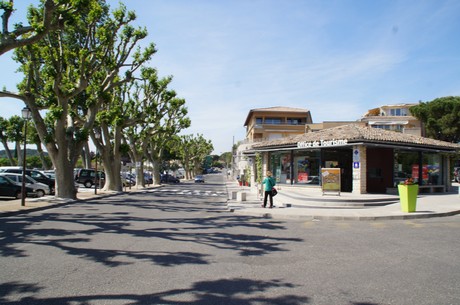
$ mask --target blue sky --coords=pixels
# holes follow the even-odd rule
[[[460,94],[460,1],[432,0],[428,1],[330,0],[223,0],[219,1],[205,0],[124,0],[125,5],[139,15],[136,23],[149,31],[148,42],[154,42],[159,50],[149,65],[157,68],[161,76],[174,75],[172,87],[186,102],[193,125],[183,133],[200,133],[213,142],[216,155],[230,150],[234,136],[236,142],[245,138],[244,121],[250,109],[277,106],[285,106],[309,109],[315,122],[359,119],[368,109],[388,104],[430,101],[438,97]],[[15,74],[16,66],[8,53],[0,57],[0,86],[13,91],[22,76]],[[18,114],[24,105],[19,101],[2,98],[1,116],[6,117]],[[24,15],[22,1],[16,1],[18,6],[17,19]],[[119,1],[108,1],[115,8]],[[39,1],[23,1],[29,4],[35,4]]]

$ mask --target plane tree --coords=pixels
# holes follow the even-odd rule
[[[126,7],[122,6],[114,15],[116,19],[123,27],[118,35],[114,37],[114,47],[105,54],[108,70],[94,76],[100,81],[95,82],[96,86],[90,86],[91,95],[97,98],[97,112],[95,128],[89,133],[100,155],[106,176],[104,190],[122,191],[122,183],[120,175],[122,153],[126,152],[126,148],[122,143],[123,129],[136,124],[139,119],[131,114],[132,103],[128,103],[124,92],[134,80],[134,73],[151,59],[156,52],[155,46],[152,42],[142,49],[138,45],[141,40],[147,37],[147,32],[145,28],[135,28],[129,24],[137,18],[134,12],[126,12]],[[114,62],[116,69],[111,68]],[[123,72],[123,75],[114,73]],[[96,137],[97,133],[101,137]]]
[[[4,12],[1,16],[2,22],[2,26],[0,36],[0,55],[14,49],[35,43],[44,38],[49,32],[62,29],[66,19],[70,15],[75,15],[83,7],[87,5],[89,1],[81,0],[43,0],[38,8],[30,7],[28,13],[30,17],[28,26],[21,23],[16,23],[11,28],[10,19],[15,11],[13,0],[7,1],[0,1],[0,10]]]
[[[7,157],[11,166],[15,165],[15,161],[8,145],[8,138],[7,131],[9,123],[7,119],[0,117],[0,139],[5,150],[6,154]]]
[[[134,107],[131,108],[132,112],[130,116],[139,118],[138,124],[128,127],[124,133],[125,141],[130,147],[129,153],[131,158],[138,166],[136,166],[136,184],[145,186],[143,171],[144,158],[149,160],[153,168],[153,184],[160,184],[160,179],[159,175],[161,159],[168,141],[183,129],[190,126],[190,120],[187,116],[188,111],[185,105],[185,100],[177,97],[177,93],[173,90],[169,90],[168,87],[172,80],[170,76],[159,79],[156,69],[150,68],[144,68],[139,79],[128,93],[132,91],[131,103]]]
[[[146,36],[143,30],[135,30],[129,25],[135,18],[135,14],[127,11],[123,5],[110,14],[108,5],[102,0],[88,0],[89,4],[76,14],[67,16],[63,29],[47,33],[44,38],[33,44],[15,50],[15,59],[21,64],[20,69],[26,77],[18,86],[19,92],[13,93],[6,91],[0,92],[0,97],[11,97],[21,99],[29,108],[39,136],[46,148],[56,171],[56,196],[64,198],[77,198],[73,183],[67,183],[74,179],[73,170],[82,149],[92,131],[101,103],[105,102],[110,92],[122,82],[130,80],[134,71],[148,59],[140,50],[136,50],[131,62],[127,62],[138,41]],[[122,68],[125,75],[120,76]],[[150,54],[153,48],[149,46]]]
[[[182,163],[186,174],[186,179],[190,179],[200,172],[201,164],[205,157],[211,153],[214,149],[211,141],[204,138],[201,134],[195,135],[182,135],[176,138],[174,146],[178,154],[181,158]]]
[[[23,132],[25,124],[26,121],[22,118],[16,115],[14,115],[8,119],[8,123],[6,131],[6,134],[9,141],[15,143],[15,149],[18,163],[19,167],[23,165],[23,158],[19,157],[23,154],[21,146],[21,142],[23,141],[24,135],[23,137]]]

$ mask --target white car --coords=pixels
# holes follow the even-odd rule
[[[38,197],[42,197],[50,194],[50,189],[48,185],[38,182],[29,176],[25,175],[26,181],[26,186],[35,190],[35,195]],[[0,173],[1,176],[4,176],[8,178],[17,184],[22,186],[22,174],[10,173]]]

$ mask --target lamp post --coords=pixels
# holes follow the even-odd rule
[[[24,107],[21,112],[22,116],[22,117],[25,121],[24,132],[24,139],[23,160],[23,165],[22,178],[21,199],[21,206],[25,206],[26,189],[25,185],[26,175],[26,148],[27,134],[27,130],[28,120],[30,119],[31,113],[30,109],[28,107]]]
[[[97,159],[98,151],[97,144],[96,142],[96,147],[95,164],[95,196],[97,193],[97,188],[99,183],[97,182],[100,180],[100,176],[98,180],[98,167],[97,169],[98,163]],[[97,131],[95,131],[95,135],[96,141],[100,141],[99,140],[101,136],[99,132]]]

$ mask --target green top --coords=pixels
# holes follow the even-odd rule
[[[271,191],[272,189],[276,184],[276,182],[274,178],[272,177],[265,177],[262,183],[263,184],[265,185],[264,188],[265,191]]]

